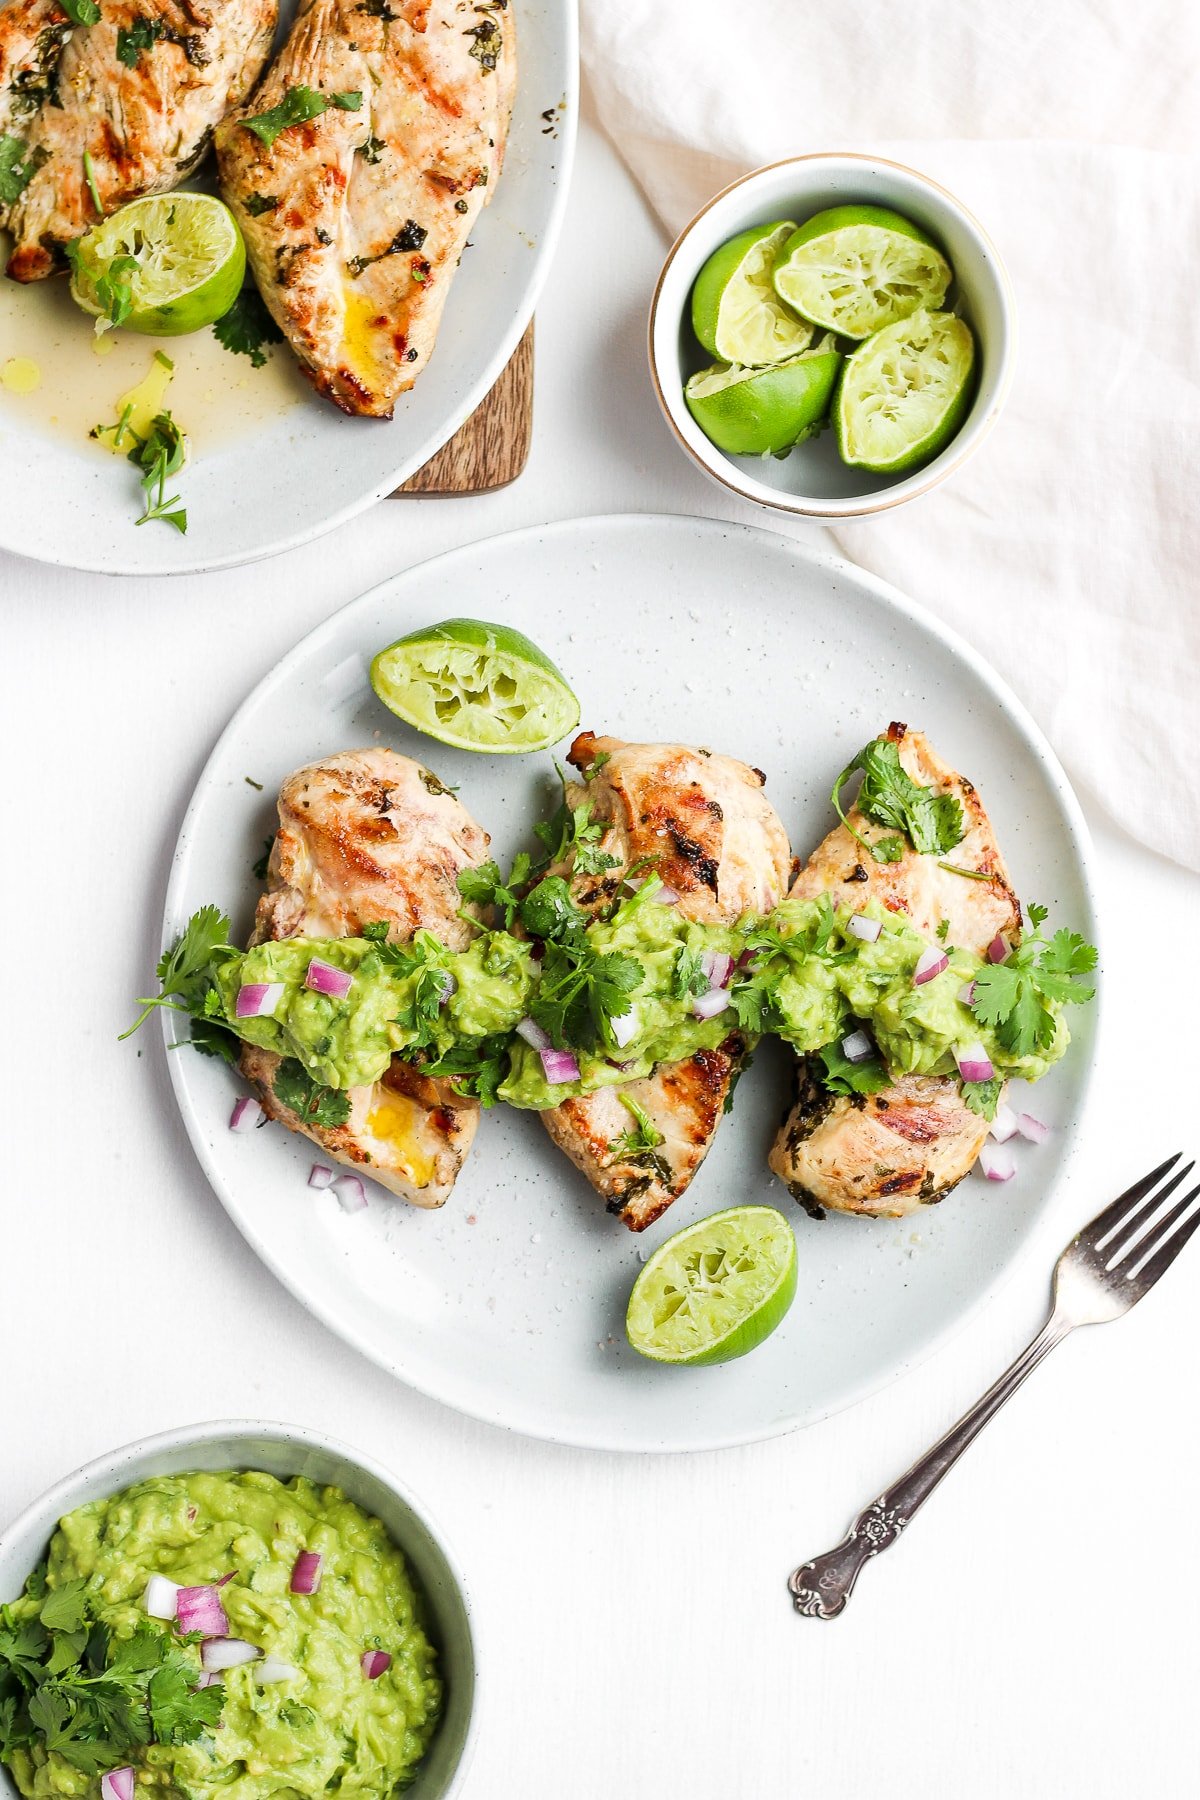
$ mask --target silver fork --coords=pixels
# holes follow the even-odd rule
[[[1040,1333],[975,1406],[896,1482],[858,1515],[845,1539],[836,1548],[798,1567],[788,1580],[796,1610],[805,1616],[829,1620],[842,1613],[864,1564],[892,1545],[971,1442],[1046,1355],[1076,1327],[1116,1320],[1146,1295],[1177,1256],[1200,1223],[1200,1209],[1188,1214],[1200,1194],[1199,1184],[1160,1216],[1161,1207],[1194,1170],[1194,1162],[1178,1169],[1179,1152],[1128,1189],[1075,1237],[1062,1253],[1054,1271],[1052,1312]]]

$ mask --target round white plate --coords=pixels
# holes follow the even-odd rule
[[[529,323],[552,254],[567,193],[578,111],[575,0],[514,0],[519,40],[518,94],[502,177],[475,227],[450,294],[433,358],[390,422],[349,418],[311,391],[286,345],[275,346],[266,369],[254,370],[245,356],[229,354],[206,332],[166,341],[109,333],[116,343],[102,359],[93,352],[90,323],[71,302],[63,280],[46,281],[25,289],[0,277],[0,358],[29,357],[41,368],[41,386],[33,394],[13,394],[0,383],[0,547],[39,560],[113,574],[168,574],[228,567],[298,546],[326,532],[396,489],[449,439],[495,383]],[[162,522],[135,528],[141,493],[134,469],[87,441],[91,425],[112,422],[118,397],[143,376],[157,344],[178,363],[168,403],[191,438],[191,460],[177,481],[189,517],[186,537]],[[284,0],[280,19],[290,25],[295,0]]]
[[[305,1184],[313,1146],[275,1126],[246,1135],[226,1129],[237,1082],[227,1066],[181,1049],[167,1059],[186,1126],[210,1181],[246,1237],[281,1280],[335,1331],[413,1386],[480,1418],[559,1441],[624,1450],[706,1449],[774,1434],[826,1415],[898,1375],[993,1292],[1055,1187],[1088,1084],[1092,1023],[1085,1015],[1070,1055],[1037,1089],[1036,1111],[1057,1129],[1045,1147],[1020,1151],[1018,1176],[1002,1188],[972,1177],[942,1204],[903,1221],[810,1220],[768,1173],[764,1158],[787,1095],[786,1061],[774,1044],[761,1049],[693,1187],[651,1231],[631,1236],[548,1139],[536,1117],[499,1108],[486,1115],[455,1193],[441,1213],[415,1210],[371,1185],[368,1211],[349,1217]],[[215,748],[185,819],[168,890],[166,939],[204,902],[230,909],[236,934],[249,929],[257,887],[250,869],[274,823],[272,795],[287,772],[326,753],[381,741],[428,762],[491,833],[502,867],[524,843],[555,787],[550,757],[486,758],[447,751],[401,726],[372,696],[365,667],[373,652],[413,627],[462,613],[513,624],[534,637],[569,676],[581,700],[583,726],[629,739],[680,740],[721,749],[767,771],[768,791],[804,857],[830,827],[833,778],[863,743],[897,717],[927,732],[942,755],[978,783],[1021,894],[1051,904],[1054,918],[1094,936],[1086,825],[1055,757],[1012,695],[974,652],[880,581],[769,532],[699,519],[634,515],[563,522],[471,545],[398,576],[357,600],[306,637],[254,690]],[[738,1201],[777,1204],[796,1225],[800,1292],[782,1328],[749,1358],[716,1369],[664,1369],[636,1357],[621,1329],[628,1290],[647,1252],[686,1223]]]

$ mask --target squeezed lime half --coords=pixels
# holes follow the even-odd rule
[[[230,309],[240,292],[245,270],[245,246],[234,217],[222,201],[208,195],[180,192],[135,199],[101,221],[73,245],[71,291],[76,302],[96,319],[148,335],[173,336],[192,332],[212,324]]]
[[[476,752],[523,753],[546,749],[579,725],[580,705],[560,671],[532,641],[512,627],[458,617],[408,634],[377,654],[371,665],[371,684],[384,705],[413,727],[447,745]]]
[[[814,329],[777,295],[773,280],[776,256],[797,229],[790,220],[751,228],[726,242],[706,261],[694,284],[691,301],[693,330],[707,352],[727,363],[754,366],[774,364],[798,354],[809,345]]]
[[[828,338],[795,357],[764,369],[717,365],[692,376],[683,392],[688,409],[708,438],[726,453],[754,455],[784,452],[811,432],[826,418],[841,359]]]
[[[630,1345],[642,1355],[659,1362],[693,1366],[726,1362],[750,1352],[778,1327],[793,1301],[797,1283],[797,1256],[794,1230],[782,1215],[770,1207],[742,1206],[719,1212],[674,1235],[656,1251],[636,1279],[628,1305],[625,1325]]]
[[[869,337],[845,362],[834,411],[838,450],[845,463],[879,473],[905,472],[929,460],[949,442],[962,423],[970,402],[976,358],[974,338],[965,322],[951,313],[921,311]]]
[[[954,276],[949,263],[929,237],[904,216],[876,206],[846,205],[821,211],[802,225],[780,249],[773,282],[780,297],[814,325],[859,340],[921,309],[939,308]]]

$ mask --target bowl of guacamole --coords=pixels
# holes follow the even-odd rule
[[[356,1451],[303,1428],[235,1422],[181,1429],[104,1456],[55,1486],[0,1535],[0,1800],[290,1800],[322,1800],[333,1790],[346,1800],[445,1800],[459,1791],[473,1745],[476,1676],[473,1626],[463,1578],[421,1507],[392,1475]]]

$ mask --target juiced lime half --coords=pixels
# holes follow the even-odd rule
[[[514,628],[472,619],[452,619],[405,636],[377,654],[371,664],[371,685],[386,707],[415,728],[445,744],[474,752],[517,753],[542,750],[557,742],[579,723],[580,705],[559,670],[534,643]]]
[[[233,305],[241,289],[245,268],[245,246],[230,209],[213,196],[179,192],[136,199],[101,221],[72,247],[72,296],[83,309],[106,325],[115,324],[148,335],[171,336],[196,331],[215,322]]]
[[[698,340],[709,353],[730,364],[757,366],[775,364],[804,350],[812,339],[812,326],[779,298],[773,280],[776,256],[797,229],[791,221],[750,228],[727,242],[708,259],[697,278],[692,293],[692,324]]]
[[[764,369],[717,365],[693,376],[685,386],[685,403],[708,438],[726,453],[753,455],[783,452],[807,435],[825,418],[841,360],[827,337],[817,345],[788,360]]]
[[[970,400],[975,363],[975,341],[966,323],[950,313],[921,311],[870,336],[846,361],[834,408],[838,450],[845,463],[880,473],[907,471],[930,459],[950,440],[965,416]]]
[[[704,1365],[732,1360],[754,1349],[779,1325],[794,1299],[798,1277],[795,1235],[787,1219],[770,1207],[744,1206],[717,1213],[674,1235],[655,1252],[636,1280],[627,1308],[626,1329],[631,1347],[654,1361],[684,1365]]]
[[[874,206],[848,205],[827,209],[805,222],[782,247],[776,262],[774,280],[779,296],[811,322],[844,336],[860,339],[923,308],[939,308],[954,277],[951,267],[936,245],[914,223],[891,211]]]

